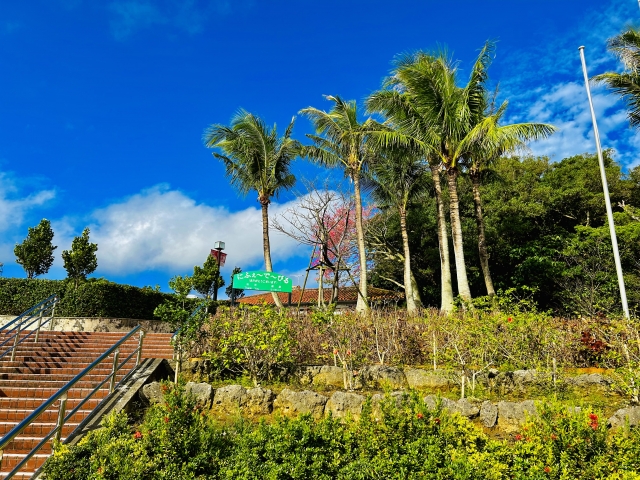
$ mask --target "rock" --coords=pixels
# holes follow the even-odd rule
[[[474,418],[479,415],[480,410],[477,406],[465,398],[458,400],[455,405],[455,410],[463,416],[469,418]]]
[[[245,388],[240,385],[229,385],[216,389],[214,395],[212,409],[225,413],[233,414],[238,412],[242,404],[247,392]]]
[[[497,421],[498,415],[498,407],[489,401],[484,401],[481,406],[479,414],[482,425],[488,428],[491,428],[495,426]]]
[[[457,410],[457,404],[456,402],[444,397],[440,397],[433,395],[428,395],[423,398],[424,402],[429,409],[434,410],[440,405],[442,410],[446,410],[451,413]]]
[[[338,391],[339,392],[334,393],[328,401],[325,408],[325,414],[331,413],[333,417],[341,419],[349,416],[355,420],[359,419],[365,399],[365,397],[357,394]]]
[[[608,421],[608,425],[613,428],[616,428],[624,426],[628,423],[632,427],[640,425],[640,406],[634,406],[617,410],[613,415]]]
[[[594,373],[592,374],[584,374],[573,377],[567,378],[565,381],[567,384],[578,387],[595,386],[605,387],[609,386],[613,382],[608,378],[600,374]]]
[[[246,390],[246,395],[242,398],[241,405],[244,412],[250,415],[266,415],[271,413],[273,409],[273,403],[275,396],[271,390],[260,387],[257,387]]]
[[[293,391],[289,389],[284,389],[276,398],[273,405],[276,409],[280,410],[283,415],[294,417],[303,414],[309,413],[316,419],[323,416],[325,406],[329,398],[307,390],[300,392]]]
[[[160,403],[164,401],[164,395],[162,389],[162,385],[157,382],[153,382],[143,386],[139,393],[142,400],[148,404]]]
[[[404,374],[409,387],[413,389],[418,389],[443,388],[452,384],[451,380],[443,375],[443,374],[436,371],[430,371],[412,368],[404,369]]]
[[[312,380],[312,384],[315,386],[332,386],[342,388],[344,387],[344,376],[342,367],[330,366],[322,366]]]
[[[397,389],[406,387],[407,381],[403,372],[399,368],[383,365],[377,365],[373,366],[365,367],[360,371],[359,378],[363,385],[372,388],[384,389],[387,388]]]
[[[303,385],[308,385],[312,383],[314,377],[320,372],[321,366],[299,366],[295,371],[295,375],[299,383]]]
[[[198,405],[205,407],[209,407],[214,395],[213,389],[211,385],[206,383],[200,383],[188,382],[185,387],[185,392],[194,396]]]
[[[524,423],[528,416],[535,416],[537,413],[535,405],[532,400],[527,400],[519,403],[503,401],[498,402],[497,406],[498,412],[498,426],[507,431],[512,431]]]
[[[538,374],[536,370],[517,370],[512,372],[512,376],[514,383],[519,385],[531,383],[534,383],[537,379]]]

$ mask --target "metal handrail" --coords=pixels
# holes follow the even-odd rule
[[[13,344],[7,350],[0,354],[0,360],[11,352],[11,361],[15,360],[16,351],[18,346],[35,333],[34,343],[38,341],[41,327],[51,322],[50,329],[53,329],[53,322],[56,305],[60,302],[60,297],[56,294],[54,294],[23,313],[10,322],[0,328],[0,333],[5,333],[5,337],[4,341],[0,343],[0,349],[13,340]],[[37,321],[37,327],[21,338],[21,333],[36,323]],[[43,317],[50,317],[45,320],[43,322]]]
[[[38,445],[28,453],[25,457],[4,479],[10,479],[55,435],[56,442],[60,440],[63,426],[108,380],[110,382],[109,393],[112,394],[114,390],[132,374],[135,368],[131,369],[116,385],[115,380],[118,371],[136,354],[136,367],[140,366],[144,334],[139,324],[112,346],[41,405],[3,437],[0,441],[0,469],[2,464],[4,451],[7,445],[21,433],[54,403],[60,400],[57,424],[43,439]],[[112,372],[89,393],[70,413],[66,414],[66,404],[68,396],[68,391],[113,353],[114,357]],[[133,336],[140,330],[140,337],[138,347],[122,362],[118,364],[119,347]]]
[[[174,359],[176,362],[175,370],[174,383],[178,383],[178,377],[181,370],[182,358],[182,344],[178,340],[181,333],[183,327],[180,327],[171,337],[170,341],[174,348]],[[201,309],[206,307],[208,305],[206,303],[202,303],[194,310],[188,318],[187,322],[191,319],[195,317]]]

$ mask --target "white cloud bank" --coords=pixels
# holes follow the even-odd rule
[[[11,228],[22,224],[25,215],[29,210],[43,205],[47,202],[55,197],[55,190],[42,190],[23,197],[19,196],[19,190],[14,181],[6,173],[0,172],[0,233]]]
[[[232,213],[227,209],[198,203],[181,192],[164,186],[156,186],[105,208],[94,211],[90,216],[91,239],[99,245],[98,258],[100,272],[123,275],[150,270],[183,271],[203,263],[216,240],[226,241],[227,267],[240,266],[245,269],[250,266],[260,266],[263,262],[262,231],[261,212],[259,208],[250,208]],[[271,231],[271,253],[276,268],[280,262],[297,255],[308,255],[307,251],[290,238]],[[294,206],[295,201],[283,204],[273,203],[270,207],[270,216],[277,215]],[[69,237],[62,243],[71,243]],[[67,231],[62,224],[60,230]]]
[[[576,154],[595,151],[595,143],[592,123],[586,91],[583,84],[576,82],[557,83],[542,93],[542,91],[537,99],[523,109],[512,121],[521,121],[550,123],[560,129],[548,139],[533,143],[530,147],[535,155],[545,155],[557,160]],[[604,87],[592,87],[592,94],[601,141],[603,148],[612,148],[619,153],[619,160],[624,164],[633,164],[634,149],[629,147],[634,144],[635,132],[628,127],[627,113],[618,97],[609,93]]]

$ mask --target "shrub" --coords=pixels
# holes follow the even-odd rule
[[[285,367],[292,362],[291,348],[292,344],[288,318],[286,312],[271,306],[240,306],[234,309],[226,307],[220,309],[218,314],[211,317],[206,327],[210,341],[204,354],[215,364],[238,373],[249,375],[256,386],[260,380],[273,378],[276,366]]]
[[[81,317],[100,317],[150,319],[154,319],[154,309],[171,295],[156,291],[150,288],[142,288],[110,282],[104,279],[92,279],[79,285],[77,290],[72,282],[60,280],[0,278],[0,313],[10,315],[18,315],[41,301],[54,294],[59,294],[61,299],[56,309],[56,316]]]
[[[430,411],[415,395],[400,402],[389,397],[383,402],[381,419],[373,420],[371,403],[366,403],[360,420],[340,422],[329,416],[316,422],[308,414],[295,419],[277,418],[271,423],[253,424],[241,421],[232,426],[222,426],[199,410],[191,397],[184,397],[182,388],[166,385],[165,402],[149,409],[142,424],[136,427],[127,426],[125,414],[107,418],[102,429],[91,432],[74,447],[57,446],[56,453],[45,463],[44,472],[47,480],[106,479],[314,479],[413,479],[424,478],[469,479],[574,479],[589,478],[638,479],[640,467],[640,429],[623,429],[608,435],[598,413],[586,407],[579,411],[553,404],[538,406],[539,417],[531,418],[519,432],[504,440],[491,439],[466,419],[457,414],[448,414],[439,408]]]

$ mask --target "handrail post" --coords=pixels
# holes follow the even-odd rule
[[[22,324],[22,318],[19,324],[18,323],[17,330],[15,336],[14,344],[12,348],[11,360],[12,362],[16,359],[15,358],[17,347],[19,343],[20,336]]]
[[[58,414],[58,418],[56,427],[57,429],[55,436],[56,442],[59,442],[61,437],[66,411],[66,405],[69,393],[65,392],[60,399],[60,405]]]
[[[54,300],[53,306],[51,311],[51,315],[49,331],[53,331],[54,325],[55,308],[59,299],[59,297],[56,297]]]
[[[45,309],[43,308],[40,312],[39,314],[37,327],[36,329],[36,333],[34,339],[34,343],[37,343],[39,338],[39,334]]]
[[[145,331],[141,330],[139,339],[138,350],[136,360],[136,368],[140,365],[142,357],[143,340],[145,335]]]
[[[113,360],[113,364],[110,382],[109,391],[110,395],[113,392],[115,388],[116,376],[118,368],[118,366],[119,348],[115,350]]]
[[[182,352],[181,345],[179,342],[176,349],[176,361],[175,374],[174,383],[177,384],[178,382],[178,377],[181,369],[182,357]]]

